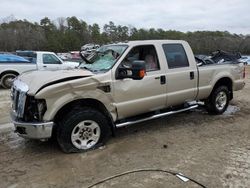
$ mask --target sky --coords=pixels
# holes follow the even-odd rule
[[[117,25],[121,25],[132,26],[138,28],[143,28],[147,29],[152,28],[161,28],[167,30],[176,30],[185,32],[190,31],[205,30],[218,31],[229,31],[230,33],[245,34],[250,34],[250,0],[44,0],[40,1],[36,0],[0,0],[1,9],[0,14],[0,19],[13,15],[14,15],[16,19],[26,19],[30,21],[37,22],[46,16],[55,21],[59,17],[69,17],[74,16],[85,21],[89,24],[98,23],[101,27],[110,21],[112,21]]]

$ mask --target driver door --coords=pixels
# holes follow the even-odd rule
[[[164,80],[160,77],[164,75],[164,68],[160,67],[158,56],[156,52],[155,46],[151,45],[144,45],[142,46],[137,46],[131,49],[123,60],[119,66],[123,66],[126,67],[131,65],[133,60],[141,60],[145,61],[149,55],[153,56],[154,62],[156,65],[151,68],[146,68],[146,73],[145,77],[141,80],[134,80],[129,78],[121,79],[114,79],[113,86],[113,94],[118,113],[118,119],[122,119],[124,118],[159,109],[164,108],[166,104],[166,86]],[[117,73],[117,69],[116,72],[112,74],[114,75]],[[145,62],[147,67],[148,62]]]

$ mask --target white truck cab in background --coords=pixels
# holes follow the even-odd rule
[[[24,72],[36,70],[58,70],[63,69],[74,68],[78,66],[80,64],[77,62],[67,62],[60,59],[54,52],[40,51],[34,51],[32,56],[30,62],[25,63],[21,62],[22,63],[16,62],[1,62],[0,65],[0,85],[5,88],[10,88],[15,77],[23,73]]]

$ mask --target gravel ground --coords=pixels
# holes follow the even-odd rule
[[[10,99],[9,90],[5,90],[0,87],[0,124],[2,124],[10,122],[9,114],[10,108]]]
[[[99,180],[112,175],[126,171],[141,168],[157,168],[179,172],[196,180],[208,187],[250,187],[250,125],[249,121],[250,107],[250,86],[250,66],[248,69],[247,84],[244,90],[236,92],[234,100],[231,101],[229,109],[225,114],[218,116],[210,116],[202,109],[198,109],[190,112],[135,125],[118,130],[117,136],[109,141],[105,147],[85,153],[75,154],[63,154],[55,143],[51,142],[42,142],[22,139],[12,132],[0,133],[0,187],[85,187]],[[145,188],[157,187],[155,188],[168,187],[199,187],[190,181],[185,183],[174,176],[161,173],[150,172],[150,173],[142,172],[121,177],[95,187],[102,188],[115,187],[120,188],[135,187]],[[0,122],[5,123],[9,121],[8,112],[10,104],[8,99],[9,91],[1,89],[0,94]]]

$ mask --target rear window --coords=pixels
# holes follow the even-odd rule
[[[168,67],[169,69],[185,67],[189,67],[189,63],[184,49],[182,45],[180,44],[163,44],[163,48],[167,61]]]
[[[22,57],[29,61],[30,62],[36,64],[37,59],[37,55],[36,52],[32,51],[16,51],[16,53],[17,55]]]

